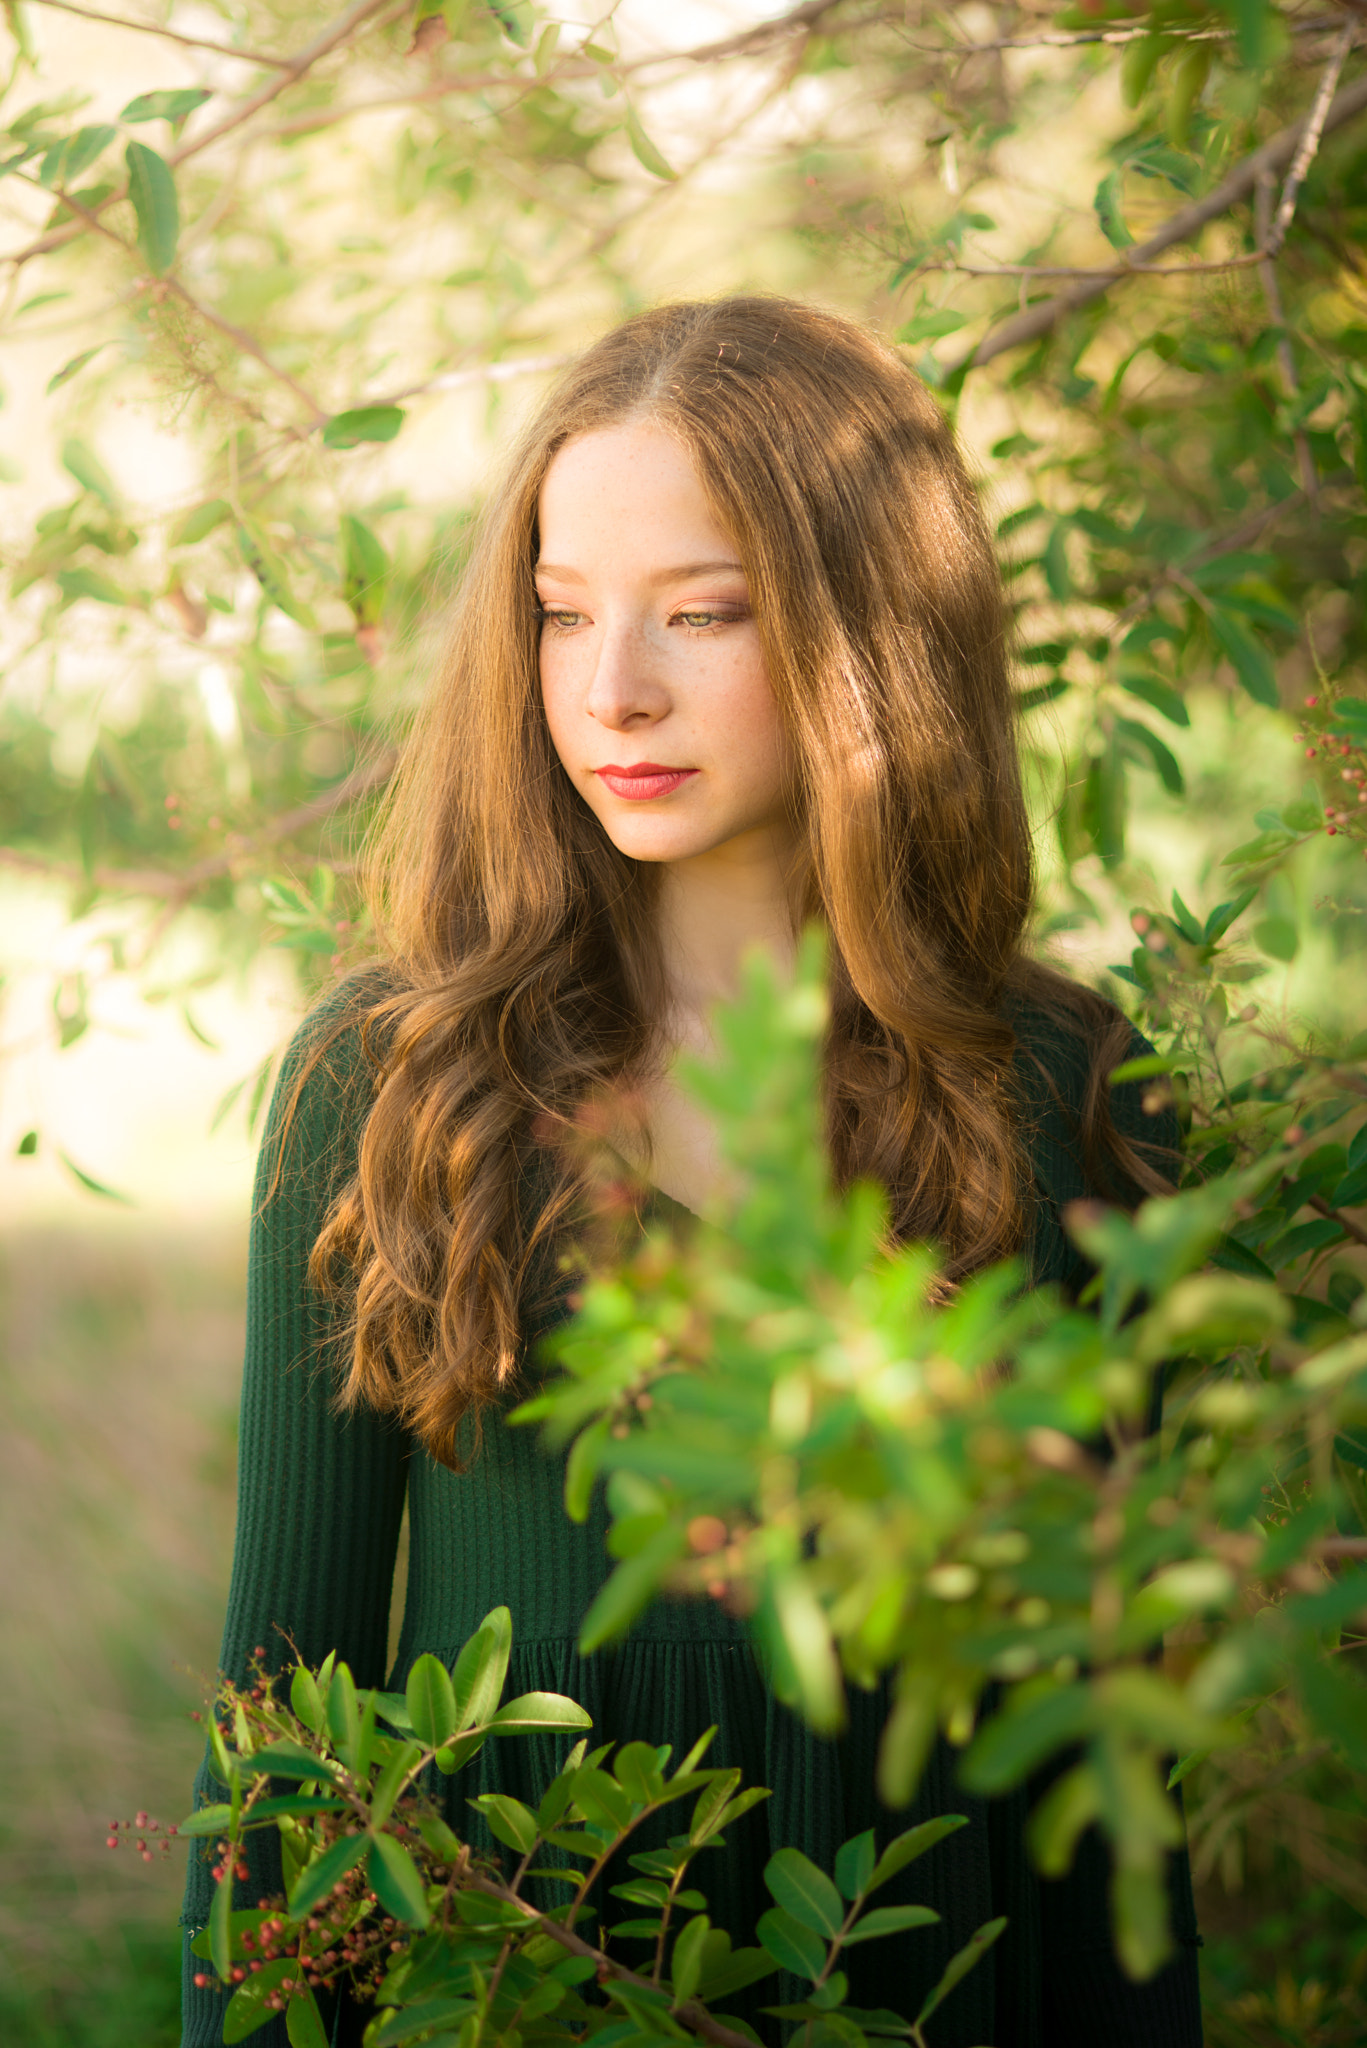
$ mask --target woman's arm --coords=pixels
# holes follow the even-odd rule
[[[333,1192],[354,1170],[359,1131],[369,1102],[369,1076],[356,1028],[347,1028],[308,1075],[287,1132],[285,1118],[306,1055],[336,1016],[336,999],[306,1023],[291,1046],[274,1096],[257,1172],[249,1256],[246,1342],[239,1446],[237,1531],[220,1667],[233,1681],[244,1682],[257,1645],[272,1672],[300,1657],[314,1666],[335,1649],[361,1686],[383,1684],[393,1566],[405,1492],[407,1437],[371,1410],[340,1416],[335,1410],[339,1340],[336,1316],[308,1285],[308,1257]],[[183,2048],[219,2048],[224,1998],[192,1981],[210,1966],[188,1952],[189,1937],[206,1923],[214,1888],[204,1844],[191,1848],[183,1918],[186,1934]],[[245,1906],[282,1887],[277,1838],[273,1830],[252,1838],[249,1880],[238,1885],[236,1903]],[[196,1781],[196,1804],[223,1796],[205,1763]],[[262,2048],[286,2048],[282,2021],[253,2036]]]

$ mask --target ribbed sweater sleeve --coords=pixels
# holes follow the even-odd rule
[[[308,1257],[333,1195],[354,1170],[359,1132],[369,1100],[369,1074],[356,1027],[346,1027],[314,1065],[289,1113],[308,1054],[336,1022],[340,998],[334,998],[306,1022],[291,1045],[275,1092],[257,1171],[250,1238],[246,1341],[240,1417],[237,1529],[220,1669],[235,1682],[246,1680],[253,1650],[260,1645],[272,1671],[299,1659],[314,1667],[334,1649],[361,1686],[382,1684],[394,1563],[405,1492],[408,1439],[373,1410],[337,1411],[339,1331],[337,1315],[309,1286]],[[193,1845],[182,1917],[186,1933],[183,2048],[219,2048],[225,2000],[192,1982],[208,1966],[189,1955],[189,1936],[206,1923],[213,1890],[206,1849]],[[282,1887],[277,1837],[273,1828],[251,1837],[250,1878],[238,1886],[236,1904],[246,1905]],[[223,1797],[205,1762],[196,1781],[196,1804]],[[286,2048],[283,2024],[278,2020],[252,2037],[262,2048]]]

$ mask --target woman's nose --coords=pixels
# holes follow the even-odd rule
[[[630,619],[605,623],[595,653],[594,665],[585,700],[586,714],[608,729],[624,730],[636,723],[657,721],[669,707],[669,698],[649,636]]]

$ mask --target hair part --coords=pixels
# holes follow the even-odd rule
[[[438,1459],[454,1463],[460,1422],[511,1386],[519,1364],[526,1297],[583,1194],[583,1164],[540,1137],[643,1069],[654,1048],[665,985],[654,912],[657,870],[617,851],[560,767],[541,706],[535,578],[538,492],[556,451],[581,436],[643,418],[679,439],[743,562],[770,681],[792,746],[802,853],[801,911],[828,931],[832,1006],[824,1060],[825,1122],[836,1181],[872,1177],[887,1189],[894,1236],[936,1240],[956,1278],[1021,1245],[1028,1189],[1007,997],[1027,997],[1091,1045],[1081,1138],[1095,1180],[1120,1191],[1167,1185],[1113,1128],[1105,1076],[1127,1051],[1131,1029],[1115,1007],[1023,954],[1033,872],[1014,728],[1007,610],[990,537],[949,426],[929,392],[896,355],[850,321],[794,301],[756,296],[659,307],[608,333],[561,378],[521,436],[465,574],[444,659],[407,742],[366,867],[389,983],[357,1000],[376,1082],[354,1176],[335,1199],[312,1254],[317,1284],[353,1290],[351,1361],[342,1398],[394,1411]]]

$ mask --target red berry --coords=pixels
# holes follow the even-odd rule
[[[117,1849],[119,1845],[119,1839],[117,1835],[111,1833],[107,1838],[106,1846],[110,1849]]]
[[[195,1974],[193,1981],[196,1987],[201,1989],[206,1988],[211,1984],[211,1978],[206,1973],[200,1972]]]

